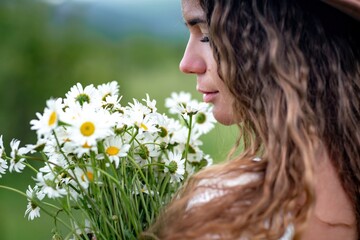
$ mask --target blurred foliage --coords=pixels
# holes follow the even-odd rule
[[[81,20],[80,15],[73,15],[60,24],[53,21],[54,7],[34,0],[1,0],[0,7],[0,135],[4,135],[4,145],[9,150],[8,144],[12,138],[20,139],[22,144],[35,142],[35,132],[31,131],[29,121],[35,118],[35,113],[43,111],[46,100],[52,97],[62,97],[77,81],[85,85],[92,83],[96,85],[114,80],[119,81],[123,105],[134,98],[141,99],[148,92],[152,98],[157,99],[159,111],[164,111],[164,99],[169,96],[172,91],[189,91],[195,96],[201,97],[195,93],[195,83],[194,76],[187,76],[179,72],[178,63],[181,58],[186,42],[181,40],[155,39],[140,33],[136,33],[116,39],[110,39],[89,29]],[[0,190],[0,239],[4,240],[31,239],[50,239],[52,224],[44,214],[33,222],[29,222],[23,217],[26,206],[26,200],[15,193]],[[211,154],[216,161],[223,160],[234,141],[236,133],[233,128],[218,127],[204,139],[205,151]],[[0,184],[11,185],[25,191],[32,172],[25,174],[9,174],[0,179]]]
[[[51,13],[53,9],[49,6],[35,2],[21,1],[21,5],[13,2],[5,2],[0,5],[0,28],[1,32],[0,45],[0,107],[1,111],[0,122],[0,131],[6,136],[12,136],[24,140],[29,140],[29,126],[28,121],[34,117],[36,111],[41,111],[46,100],[50,97],[61,97],[74,83],[79,82],[86,84],[92,83],[96,84],[114,80],[119,81],[122,89],[126,90],[124,97],[130,96],[134,90],[134,84],[139,86],[138,92],[144,92],[144,88],[138,82],[129,82],[141,77],[146,81],[151,81],[147,72],[158,72],[158,69],[169,68],[177,69],[177,63],[183,47],[176,43],[165,43],[139,35],[125,37],[120,40],[107,39],[87,29],[76,16],[70,17],[65,24],[57,25],[51,22]],[[165,78],[164,74],[158,77]]]

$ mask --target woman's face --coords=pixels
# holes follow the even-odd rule
[[[190,32],[190,36],[188,42],[184,55],[180,63],[180,70],[185,73],[190,74],[195,74],[197,77],[197,91],[203,94],[203,101],[209,103],[213,104],[213,115],[217,121],[225,125],[229,125],[235,122],[232,105],[233,101],[233,98],[225,84],[220,78],[218,74],[216,61],[215,61],[212,50],[209,43],[208,27],[207,26],[205,14],[198,1],[192,0],[182,0],[182,7],[183,17]]]

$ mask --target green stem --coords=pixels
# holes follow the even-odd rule
[[[27,163],[25,163],[25,165],[36,173],[38,173],[38,170],[34,168],[31,164]]]
[[[19,190],[11,187],[3,186],[5,185],[0,185],[0,189],[1,188],[15,192],[27,198],[29,197],[26,195],[26,194]]]
[[[188,157],[188,154],[190,142],[192,129],[192,125],[193,115],[189,115],[189,122],[188,129],[189,129],[186,143],[185,150],[185,172],[187,168]]]
[[[62,219],[56,217],[58,216],[51,213],[44,208],[38,204],[37,205],[38,207],[49,216],[53,218],[55,218],[67,227],[70,228]],[[17,189],[11,187],[3,186],[5,185],[0,185],[0,189],[1,188],[15,192],[23,196],[28,199],[29,199],[27,195],[21,191]],[[42,204],[53,207],[57,209],[59,209],[59,208],[51,204],[45,202],[41,202]]]

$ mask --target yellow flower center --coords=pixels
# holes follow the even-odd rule
[[[57,120],[57,116],[56,112],[53,111],[50,116],[48,122],[48,126],[51,126],[55,124]]]
[[[80,131],[82,135],[87,137],[92,135],[95,131],[95,125],[91,122],[85,122],[81,125],[80,130]]]
[[[145,124],[141,123],[140,125],[140,129],[141,128],[146,131],[148,130],[148,128]]]
[[[94,178],[94,176],[92,172],[87,171],[87,172],[84,173],[81,177],[82,181],[85,181],[86,180],[85,177],[87,178],[89,182],[93,182]]]
[[[120,149],[114,146],[111,146],[106,149],[106,153],[111,156],[117,155],[119,153]]]
[[[88,148],[88,149],[92,147],[86,142],[84,142],[86,143],[81,146],[84,148]]]

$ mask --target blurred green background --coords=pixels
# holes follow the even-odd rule
[[[22,146],[27,143],[35,143],[35,133],[31,131],[29,121],[35,118],[35,113],[43,111],[46,100],[52,97],[63,97],[70,87],[79,81],[84,85],[92,83],[96,85],[114,80],[119,81],[123,105],[133,98],[141,99],[147,93],[158,102],[159,111],[164,112],[164,100],[173,91],[188,91],[200,101],[201,97],[195,90],[195,77],[182,74],[177,67],[185,48],[188,34],[181,19],[180,0],[99,0],[95,1],[55,0],[42,1],[36,0],[0,0],[0,135],[3,135],[5,148],[9,149],[9,143],[13,137],[22,141]],[[24,216],[27,200],[19,194],[0,189],[0,240],[10,240],[27,239],[34,240],[51,239],[52,220],[44,214],[30,223]],[[209,153],[217,162],[223,160],[232,146],[236,135],[235,127],[216,126],[215,130],[203,138],[205,152]],[[33,186],[32,173],[28,170],[21,174],[14,173],[3,176],[0,180],[0,185],[7,185],[25,191],[29,184]]]

